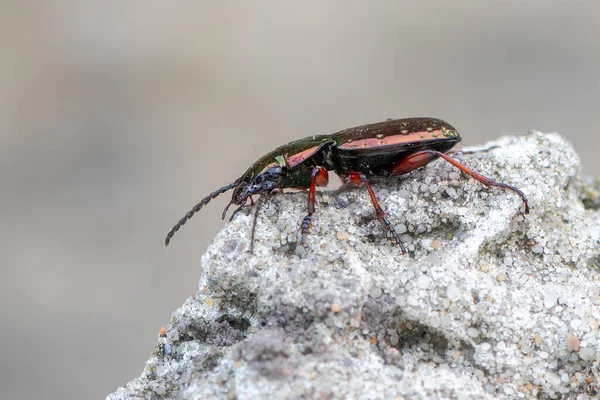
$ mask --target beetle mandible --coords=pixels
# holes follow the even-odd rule
[[[393,237],[402,254],[407,253],[395,230],[380,205],[368,179],[377,176],[388,176],[405,174],[423,166],[439,157],[485,185],[498,187],[512,191],[522,198],[525,214],[529,213],[528,200],[524,193],[516,187],[494,181],[468,168],[445,154],[462,139],[457,130],[447,122],[434,118],[418,117],[385,121],[351,128],[329,135],[315,135],[280,146],[255,162],[240,178],[208,195],[189,211],[167,234],[164,244],[168,246],[174,234],[199,210],[219,195],[233,189],[232,197],[222,213],[223,220],[231,204],[238,206],[232,213],[230,220],[242,209],[256,207],[251,236],[250,253],[253,249],[258,212],[268,193],[276,189],[308,189],[308,211],[301,224],[301,244],[305,243],[315,209],[315,194],[317,186],[328,186],[328,171],[334,171],[344,182],[366,187],[378,218]],[[255,204],[252,198],[253,194],[260,197]]]

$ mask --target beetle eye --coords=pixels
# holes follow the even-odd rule
[[[278,175],[282,173],[282,168],[279,166],[273,166],[267,170],[267,173],[270,174]]]

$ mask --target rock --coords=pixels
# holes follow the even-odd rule
[[[298,237],[300,221],[306,212],[306,193],[274,194],[269,200],[276,222],[259,217],[253,256],[247,253],[253,217],[241,213],[217,235],[201,261],[203,270],[198,290],[174,313],[170,324],[141,376],[109,395],[108,399],[159,398],[216,399],[299,398],[517,398],[557,398],[569,393],[595,397],[600,376],[599,363],[600,280],[594,278],[600,257],[600,206],[590,179],[581,177],[579,159],[568,142],[558,135],[535,133],[522,137],[507,137],[484,146],[490,151],[452,156],[484,175],[519,188],[528,196],[532,213],[523,217],[521,200],[512,192],[486,187],[460,174],[450,165],[440,160],[400,178],[380,179],[373,184],[390,222],[404,224],[410,254],[401,255],[376,219],[366,190],[353,190],[343,194],[350,200],[341,208],[321,205],[319,195],[307,249],[296,248],[289,239]],[[424,196],[421,188],[426,181],[440,188],[434,196]],[[339,240],[336,233],[353,231],[353,240]],[[455,174],[451,189],[443,178]]]
[[[566,339],[567,348],[571,351],[578,352],[580,348],[580,342],[579,338],[571,333],[568,333]]]

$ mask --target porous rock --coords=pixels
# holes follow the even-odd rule
[[[401,237],[410,253],[402,256],[377,220],[365,189],[317,196],[317,209],[306,249],[297,245],[299,224],[306,211],[306,193],[273,194],[259,216],[253,256],[248,253],[252,216],[239,215],[221,230],[203,257],[199,289],[173,315],[165,337],[161,337],[141,376],[109,395],[108,399],[159,398],[216,399],[301,398],[448,398],[471,399],[494,398],[591,398],[598,393],[600,348],[600,221],[598,180],[580,176],[580,160],[568,142],[559,135],[535,133],[520,137],[507,137],[483,146],[487,151],[452,156],[487,177],[519,187],[528,197],[532,213],[522,216],[522,200],[510,191],[485,187],[441,160],[404,176],[377,180],[373,187],[392,224],[401,224],[407,228]],[[438,190],[421,190],[425,182]],[[337,232],[348,232],[342,241]]]

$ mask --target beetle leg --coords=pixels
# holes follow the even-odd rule
[[[317,166],[313,168],[311,175],[311,181],[309,189],[308,198],[308,213],[303,219],[301,226],[301,243],[303,246],[306,242],[306,238],[308,234],[308,231],[312,223],[312,215],[314,212],[316,186],[326,186],[328,183],[328,172],[323,166]]]
[[[267,197],[266,193],[261,193],[260,197],[259,198],[256,203],[255,211],[252,228],[251,234],[250,249],[250,253],[253,254],[253,253],[255,234],[257,224],[258,214],[262,205],[265,201]],[[252,200],[252,205],[254,205],[254,203]]]
[[[229,222],[231,222],[234,218],[237,213],[246,208],[246,215],[249,215],[255,203],[254,202],[252,197],[248,197],[250,198],[250,203],[249,205],[245,203],[237,207],[232,213],[230,217]],[[223,219],[225,215],[225,211],[222,217],[222,219]]]
[[[400,240],[394,228],[391,224],[387,218],[385,213],[379,204],[377,199],[368,179],[364,174],[357,172],[351,172],[348,176],[350,182],[357,186],[365,185],[367,189],[376,213],[377,218],[385,225],[386,229],[390,232],[396,243],[401,249],[401,254],[406,254],[407,252]]]
[[[250,201],[250,205],[244,205],[244,207],[247,207],[247,210],[245,211],[247,216],[251,213],[252,209],[252,208],[255,204],[254,200],[253,200],[252,196],[249,197]]]
[[[524,206],[524,214],[528,214],[529,210],[528,201],[526,195],[520,190],[513,186],[498,182],[496,182],[476,172],[461,164],[447,155],[443,153],[433,150],[424,150],[413,154],[405,159],[397,163],[392,169],[393,173],[401,174],[409,172],[424,165],[432,159],[436,157],[440,157],[462,171],[483,184],[487,186],[493,186],[512,191],[518,195],[522,199]]]

